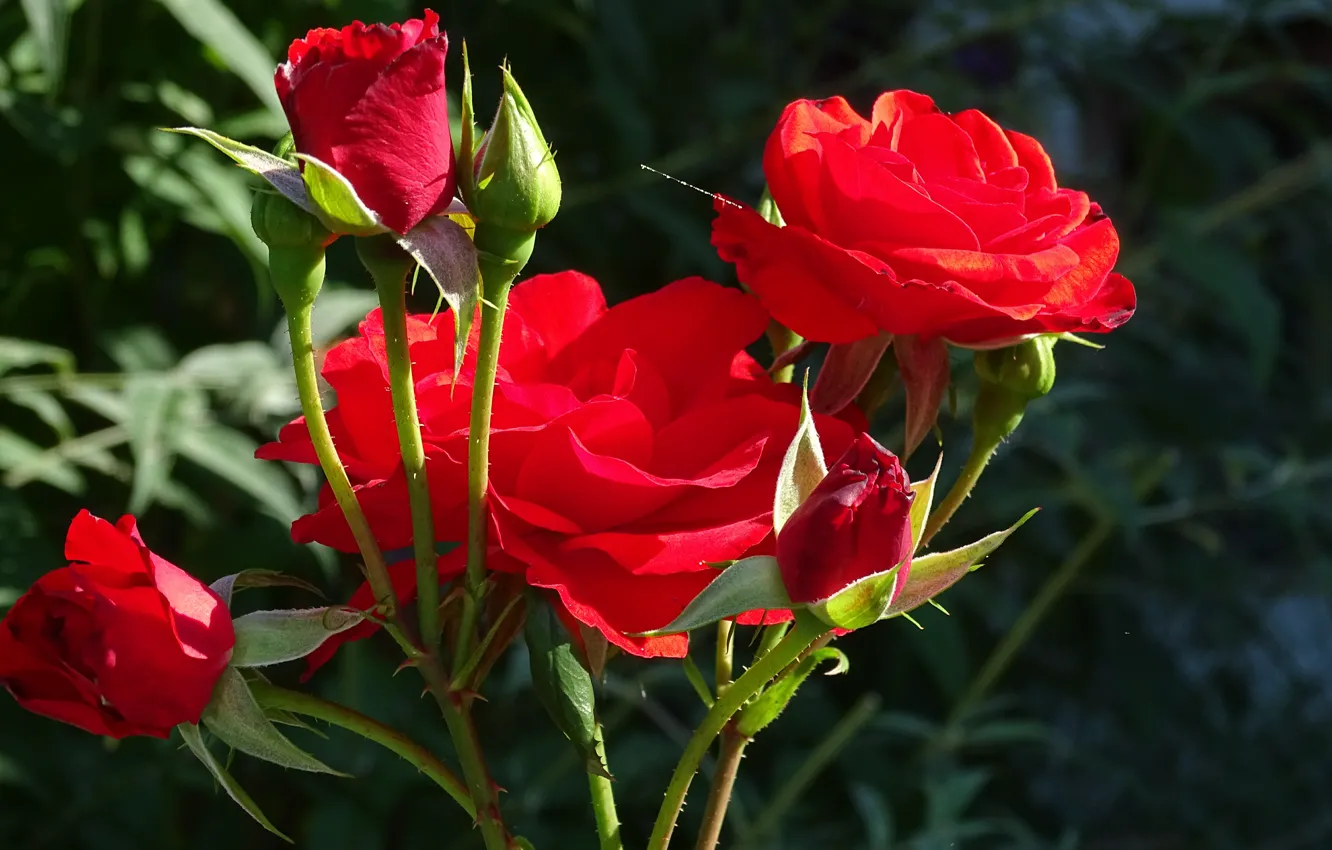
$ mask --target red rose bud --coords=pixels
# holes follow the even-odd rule
[[[996,446],[1014,432],[1023,417],[1028,403],[1047,394],[1055,382],[1056,368],[1052,349],[1058,338],[1052,335],[1043,335],[1006,348],[977,351],[974,357],[974,368],[980,380],[977,398],[973,410],[973,439],[976,446]]]
[[[391,25],[354,23],[341,29],[315,29],[289,47],[288,60],[276,70],[275,85],[294,137],[296,150],[328,164],[349,181],[364,204],[379,214],[386,226],[403,235],[426,217],[443,211],[454,198],[456,183],[445,80],[446,34],[439,32],[438,15],[427,9],[422,19]]]
[[[836,626],[856,629],[877,620],[892,602],[907,576],[912,549],[910,510],[914,497],[909,481],[896,456],[862,433],[783,526],[777,542],[777,557],[787,591],[794,603],[807,605],[817,615]]]
[[[98,734],[121,738],[137,734],[166,738],[173,727],[182,723],[197,723],[231,657],[236,635],[226,606],[218,595],[182,570],[152,553],[139,538],[133,517],[124,516],[115,526],[84,511],[71,522],[64,551],[71,564],[46,574],[17,601],[0,624],[0,683],[27,709]]]

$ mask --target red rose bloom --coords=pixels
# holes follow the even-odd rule
[[[776,319],[807,339],[835,343],[852,342],[881,332],[944,339],[963,346],[988,347],[1028,335],[1061,332],[1107,332],[1126,321],[1135,309],[1135,293],[1129,281],[1111,272],[1120,246],[1114,226],[1085,193],[1058,187],[1049,157],[1034,138],[1003,129],[976,109],[947,116],[926,96],[904,90],[881,94],[868,121],[839,97],[790,104],[764,149],[764,173],[786,227],[772,226],[751,210],[719,198],[712,240],[722,258],[736,264],[740,280],[759,296]]]
[[[182,570],[152,553],[140,540],[133,516],[124,516],[115,526],[82,510],[69,527],[65,550],[69,565],[46,574],[17,601],[0,624],[0,682],[25,708],[94,733],[119,738],[138,734],[166,738],[176,724],[197,723],[230,659],[236,636],[227,607],[213,591]]]
[[[423,19],[390,25],[354,23],[341,29],[317,28],[289,46],[288,61],[276,68],[275,85],[293,134],[296,150],[332,166],[351,183],[364,203],[381,216],[385,226],[404,234],[426,217],[444,210],[453,199],[456,185],[445,82],[447,35],[439,32],[438,15],[427,9]]]
[[[777,557],[787,591],[794,602],[808,604],[824,601],[862,579],[889,571],[900,563],[896,589],[904,588],[913,547],[910,516],[914,495],[908,478],[897,457],[866,434],[861,434],[783,526],[777,542]]]
[[[774,383],[743,348],[763,335],[768,316],[753,297],[694,277],[609,308],[595,280],[570,272],[531,278],[512,289],[500,350],[490,446],[493,520],[489,567],[521,575],[529,585],[553,590],[570,615],[638,656],[684,655],[687,636],[631,637],[671,621],[717,573],[709,562],[733,559],[772,545],[772,505],[778,468],[799,421],[799,389]],[[407,492],[394,434],[380,315],[374,311],[361,326],[361,334],[330,351],[322,372],[339,395],[329,423],[378,541],[388,551],[411,545],[411,526]],[[452,392],[452,318],[411,317],[409,331],[437,533],[442,541],[465,539],[467,434],[474,350]],[[293,536],[299,542],[318,541],[351,553],[357,549],[340,512],[326,493],[323,509],[294,523]],[[314,457],[303,421],[284,427],[279,442],[260,449],[260,457],[313,462]],[[844,420],[820,417],[818,427],[831,458],[840,454],[856,433]],[[399,593],[414,594],[412,563],[391,567]],[[445,578],[461,572],[466,556],[461,546],[439,562]],[[340,634],[310,660],[315,667],[332,654]],[[373,601],[364,587],[352,604],[366,606]],[[352,639],[374,629],[367,625],[343,634]]]

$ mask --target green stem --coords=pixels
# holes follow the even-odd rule
[[[596,823],[600,850],[623,850],[620,825],[617,814],[612,781],[608,776],[590,771],[588,775],[592,806]],[[598,722],[594,727],[593,740],[594,749],[602,765],[607,764],[602,724]]]
[[[489,440],[494,388],[503,321],[512,279],[503,268],[488,278],[483,274],[485,301],[482,306],[470,423],[468,465],[468,528],[465,585],[455,659],[455,670],[467,663],[474,640],[486,575],[486,556],[488,537]]]
[[[469,714],[454,700],[455,694],[450,691],[447,675],[433,655],[420,665],[421,672],[444,718],[458,757],[463,774],[476,809],[476,821],[481,831],[487,850],[508,850],[510,842],[500,815],[495,785],[485,764],[476,730]]]
[[[694,850],[713,850],[718,844],[740,764],[746,747],[750,739],[728,727],[722,734],[722,741],[716,770],[711,785],[700,832]]]
[[[786,634],[790,627],[790,622],[785,622],[768,625],[764,627],[755,657],[760,658],[767,654]]]
[[[439,617],[439,583],[430,491],[427,477],[425,452],[416,401],[408,338],[405,282],[410,263],[367,263],[375,282],[382,311],[392,402],[409,497],[417,580],[419,628],[423,647],[431,654],[438,650],[441,633]]]
[[[788,328],[772,319],[766,332],[775,358],[783,354],[801,342],[801,338]],[[782,383],[790,383],[794,373],[794,363],[783,367],[772,374],[773,382]]]
[[[734,640],[734,630],[735,624],[733,620],[724,619],[717,622],[717,640],[715,664],[716,672],[716,691],[719,696],[731,684],[733,672]]]
[[[827,766],[850,742],[860,729],[876,715],[880,706],[880,698],[875,694],[866,694],[860,698],[850,711],[840,719],[826,737],[806,758],[796,771],[790,775],[758,816],[751,822],[753,826],[736,844],[737,850],[761,846],[760,841],[780,824],[785,814],[792,810],[804,792]]]
[[[758,660],[718,698],[690,739],[670,781],[649,842],[649,850],[666,850],[693,777],[713,741],[735,714],[757,693],[820,636],[831,628],[806,612],[798,612],[793,629],[767,654]]]
[[[249,683],[251,692],[262,706],[287,711],[320,720],[347,730],[382,746],[405,760],[434,782],[459,804],[470,817],[475,818],[475,807],[466,787],[460,779],[437,757],[402,733],[349,708],[312,695],[290,690],[262,681],[255,680]]]
[[[322,405],[315,366],[311,324],[312,304],[288,305],[287,318],[294,369],[301,406],[316,455],[336,501],[346,520],[363,559],[366,577],[378,606],[382,607],[387,630],[410,657],[415,658],[421,653],[406,637],[398,622],[397,602],[386,564],[335,448]],[[318,271],[322,277],[322,262]]]
[[[988,442],[973,442],[973,447],[958,478],[940,504],[931,512],[922,535],[918,548],[924,548],[935,535],[948,521],[968,496],[980,478],[986,466],[999,445],[998,441]]]

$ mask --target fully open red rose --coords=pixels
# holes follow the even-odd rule
[[[453,199],[456,185],[445,82],[446,35],[439,31],[437,14],[427,9],[423,17],[392,25],[354,23],[341,29],[317,28],[289,46],[288,61],[278,66],[274,81],[298,152],[312,156],[333,167],[351,183],[364,203],[380,215],[387,227],[404,234],[424,218],[445,209]]]
[[[777,557],[787,591],[794,602],[809,604],[824,601],[861,580],[890,570],[900,564],[896,588],[904,587],[913,547],[910,512],[914,497],[910,482],[897,457],[866,434],[861,434],[783,526],[777,542]]]
[[[115,526],[82,510],[70,524],[64,553],[71,564],[46,574],[17,601],[0,624],[0,683],[27,709],[99,734],[120,738],[136,734],[166,738],[178,723],[197,723],[230,657],[236,639],[227,607],[215,593],[187,573],[151,552],[140,540],[133,516],[124,516]]]
[[[1127,279],[1111,272],[1120,245],[1113,225],[1085,193],[1058,187],[1050,159],[1036,139],[1003,128],[975,109],[947,116],[926,95],[896,90],[879,96],[867,121],[840,97],[789,104],[765,147],[764,172],[786,227],[775,227],[749,209],[719,198],[712,239],[722,258],[736,264],[740,280],[756,293],[778,321],[810,340],[844,344],[882,332],[945,339],[958,345],[984,347],[1027,335],[1056,332],[1105,332],[1127,321],[1135,308],[1135,292]]]
[[[633,654],[681,656],[687,649],[687,636],[630,637],[671,621],[717,573],[710,563],[771,549],[773,495],[780,462],[799,422],[799,389],[774,383],[743,348],[761,337],[769,319],[755,298],[694,277],[609,308],[595,280],[570,272],[535,277],[513,288],[500,349],[490,448],[493,514],[490,568],[521,574],[528,584],[553,590],[572,616]],[[329,422],[377,538],[387,551],[411,545],[410,513],[390,407],[382,325],[377,311],[362,324],[360,335],[330,351],[322,372],[339,395]],[[443,540],[464,539],[467,430],[474,352],[470,350],[458,387],[451,392],[452,318],[412,317],[409,328],[437,535]],[[323,509],[294,523],[292,536],[353,552],[357,549],[339,510],[325,494]],[[261,457],[313,462],[306,426],[299,420],[283,429],[279,442],[261,449]],[[856,433],[846,421],[821,416],[817,425],[830,458],[839,455]],[[413,566],[405,562],[392,567],[399,593],[414,593]],[[446,578],[462,570],[465,554],[461,546],[440,560]],[[316,666],[328,657],[339,638],[331,639],[311,661]],[[352,604],[365,605],[372,600],[365,588]],[[343,633],[356,638],[373,627]]]

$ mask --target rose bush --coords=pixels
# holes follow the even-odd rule
[[[490,444],[493,521],[489,567],[520,574],[529,585],[551,589],[572,616],[630,653],[645,656],[683,656],[687,636],[632,637],[671,621],[717,572],[708,564],[771,548],[773,495],[778,469],[799,422],[799,388],[775,383],[743,349],[762,335],[769,318],[753,297],[694,277],[608,308],[595,280],[568,272],[534,277],[514,287],[503,329]],[[329,423],[378,541],[388,551],[411,545],[411,527],[406,484],[399,461],[389,398],[381,318],[376,311],[361,325],[360,334],[331,350],[322,371],[339,396]],[[466,442],[474,350],[452,386],[452,318],[412,316],[409,332],[437,536],[442,540],[463,540],[466,523]],[[293,524],[294,539],[357,551],[341,512],[325,493],[322,510]],[[312,463],[313,452],[304,423],[298,419],[258,456]],[[841,455],[862,424],[854,408],[839,419],[820,417],[817,423],[830,459]],[[408,599],[414,592],[413,566],[403,562],[392,568],[398,592]],[[374,626],[366,625],[332,639],[310,662],[316,667],[344,640],[366,635]],[[439,561],[445,579],[461,571],[466,554],[460,546]],[[364,587],[351,603],[366,608],[373,601]]]
[[[289,46],[287,61],[276,70],[275,84],[299,153],[310,155],[333,167],[350,182],[364,203],[381,216],[385,226],[404,234],[426,217],[444,210],[454,198],[456,183],[445,83],[446,34],[440,32],[438,15],[427,9],[422,18],[390,25],[353,23],[340,29],[316,28]]]
[[[809,340],[846,344],[881,332],[944,339],[962,346],[988,347],[1031,334],[1108,331],[1128,320],[1136,307],[1131,282],[1112,272],[1120,244],[1112,223],[1084,192],[1058,187],[1050,159],[1035,138],[1004,129],[976,109],[946,116],[927,95],[895,90],[878,97],[869,120],[856,113],[842,97],[796,101],[786,108],[764,151],[764,173],[786,227],[775,227],[750,209],[719,197],[712,239],[722,259],[735,263],[740,280],[759,296],[777,320]]]
[[[121,738],[135,734],[167,738],[173,726],[198,722],[236,642],[231,617],[218,595],[182,570],[151,552],[139,538],[134,517],[124,516],[115,526],[82,510],[69,527],[65,550],[69,565],[46,574],[14,604],[0,625],[0,683],[27,709],[98,734]]]
[[[914,496],[909,479],[897,458],[867,434],[860,434],[783,526],[777,541],[777,557],[786,589],[793,602],[809,605],[823,601],[863,579],[889,571],[900,564],[895,588],[904,587],[908,574],[913,546],[910,514]]]

